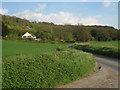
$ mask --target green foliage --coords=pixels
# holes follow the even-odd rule
[[[105,41],[118,40],[119,38],[117,34],[118,34],[119,30],[116,29],[112,27],[108,26],[92,26],[76,25],[56,25],[52,23],[42,22],[29,22],[28,20],[22,19],[16,17],[6,16],[2,15],[2,19],[3,26],[2,24],[3,30],[3,37],[7,39],[15,39],[15,40],[22,37],[22,36],[25,32],[29,32],[33,34],[39,38],[41,38],[43,42],[44,41],[54,41],[57,37],[58,41],[65,41],[69,42],[74,41],[81,42],[92,41],[96,40],[97,41]],[[9,37],[4,37],[7,35]]]
[[[89,31],[85,30],[80,30],[75,33],[76,41],[79,41],[80,43],[80,41],[84,42],[91,41],[93,38],[90,33]]]
[[[120,42],[118,41],[111,41],[109,42],[97,42],[83,43],[85,44],[82,43],[73,45],[74,48],[85,51],[95,53],[104,55],[112,57],[119,58],[119,56],[118,56],[120,53],[120,51],[118,49],[119,47],[118,46]]]
[[[3,23],[2,24],[2,36],[5,37],[6,37],[7,34],[8,36],[9,31],[8,27]]]
[[[3,84],[2,87],[5,88],[52,88],[57,87],[61,85],[66,84],[72,81],[82,78],[86,76],[92,72],[95,66],[95,62],[91,54],[86,53],[81,51],[79,51],[72,49],[65,49],[64,46],[65,45],[58,47],[64,49],[61,51],[56,51],[56,49],[54,48],[55,49],[51,52],[52,49],[50,48],[52,47],[49,43],[48,46],[49,47],[43,46],[47,44],[41,44],[41,48],[40,46],[37,45],[39,44],[34,43],[29,46],[33,45],[35,46],[30,48],[33,50],[36,48],[38,49],[36,50],[35,50],[37,53],[35,54],[31,54],[30,50],[27,45],[31,44],[30,43],[26,43],[20,44],[19,42],[14,43],[15,41],[12,43],[16,44],[14,46],[18,47],[16,51],[20,52],[19,49],[23,49],[24,47],[24,51],[28,50],[29,51],[29,55],[21,54],[23,55],[18,56],[14,53],[14,56],[8,57],[4,57],[3,59],[2,66],[2,80]],[[8,41],[10,46],[12,45],[11,41]],[[38,53],[38,52],[39,48],[40,49],[42,53]],[[43,50],[43,48],[49,51],[45,52]],[[11,49],[12,51],[9,52],[15,52]],[[25,50],[25,45],[26,44],[26,48]],[[20,45],[20,46],[18,45],[19,43]],[[10,50],[9,48],[8,52]],[[53,46],[56,47],[55,45]],[[3,50],[4,51],[5,47]]]
[[[92,34],[95,38],[97,41],[108,41],[112,40],[108,31],[104,30],[92,30]]]

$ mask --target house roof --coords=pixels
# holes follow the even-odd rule
[[[33,35],[27,32],[22,36],[33,36]]]

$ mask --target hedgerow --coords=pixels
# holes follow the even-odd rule
[[[103,55],[116,58],[120,58],[119,55],[120,53],[118,44],[120,43],[119,41],[110,41],[108,42],[94,42],[86,43],[82,44],[84,43],[75,44],[72,46],[73,48],[84,51],[89,52],[90,52]]]

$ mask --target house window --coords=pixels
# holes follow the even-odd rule
[[[28,38],[31,38],[31,36],[28,36]]]

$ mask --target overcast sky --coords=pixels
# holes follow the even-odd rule
[[[52,22],[56,24],[70,24],[74,25],[80,23],[78,24],[89,25],[107,25],[112,26],[116,28],[118,27],[118,3],[116,2],[112,2],[106,1],[108,2],[4,2],[3,1],[2,6],[0,9],[0,13],[6,15],[16,16],[18,17],[27,19],[31,21],[36,21],[41,22],[43,21],[48,22]]]

